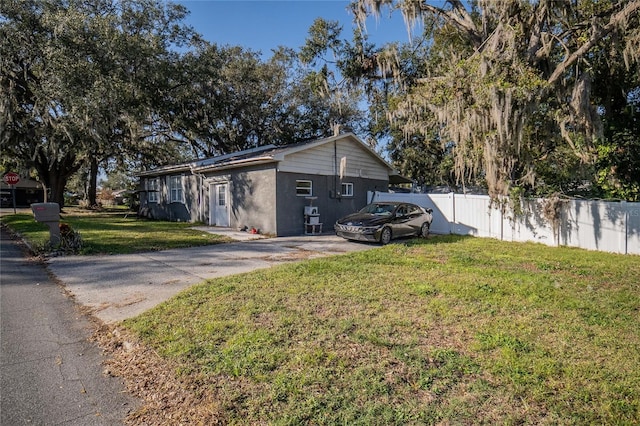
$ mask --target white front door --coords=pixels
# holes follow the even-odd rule
[[[228,189],[228,183],[220,183],[218,184],[212,184],[210,190],[210,225],[225,227],[229,227],[229,212]]]

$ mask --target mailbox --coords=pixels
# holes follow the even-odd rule
[[[53,246],[57,246],[61,241],[60,231],[59,227],[60,213],[59,205],[56,203],[35,203],[30,205],[36,221],[44,223],[48,226],[50,233],[50,244]]]
[[[58,222],[60,219],[60,211],[58,203],[35,203],[31,205],[35,220],[39,222]]]

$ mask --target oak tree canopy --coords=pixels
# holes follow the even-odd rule
[[[417,54],[422,62],[421,76],[407,70],[401,48],[393,44],[369,57],[376,66],[377,73],[371,73],[362,67],[361,74],[392,79],[396,90],[387,97],[389,120],[401,129],[405,140],[427,139],[437,142],[451,151],[456,177],[462,183],[481,177],[493,197],[507,195],[515,188],[531,189],[545,184],[545,169],[539,164],[567,155],[576,159],[572,166],[591,166],[601,161],[603,143],[616,153],[621,149],[634,151],[635,171],[640,171],[640,141],[625,139],[626,145],[611,148],[612,124],[613,117],[626,113],[626,121],[616,124],[627,129],[637,128],[640,84],[639,62],[640,50],[640,1],[596,0],[490,0],[433,2],[426,0],[357,0],[351,7],[360,24],[371,14],[380,15],[386,11],[401,11],[409,29],[423,28],[423,47]],[[615,176],[615,169],[604,173],[624,186],[625,176]],[[640,178],[635,177],[635,196],[639,196]],[[552,167],[547,167],[547,181],[553,174]]]

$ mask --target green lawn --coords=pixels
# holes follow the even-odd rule
[[[229,238],[190,229],[194,224],[139,219],[135,215],[116,210],[110,211],[96,212],[70,208],[65,208],[66,213],[61,214],[61,223],[67,223],[80,234],[83,244],[79,254],[119,254],[213,244],[229,241]],[[2,222],[22,235],[36,251],[42,250],[49,239],[48,226],[35,221],[31,212],[2,216]]]
[[[262,271],[213,280],[194,287],[145,314],[123,324],[162,357],[187,403],[174,403],[178,412],[171,414],[207,425],[215,419],[227,424],[360,424],[364,425],[423,424],[640,424],[640,257],[453,236],[406,241],[368,251],[289,264]],[[137,422],[161,417],[172,396],[166,395],[150,402],[135,414]]]
[[[163,388],[163,380],[150,380],[146,387],[160,386],[155,399],[133,414],[136,421],[151,423],[169,415],[203,424],[217,420],[229,424],[495,424],[640,424],[640,257],[453,236],[410,240],[365,252],[288,264],[267,270],[209,281],[193,288],[123,325],[159,354],[187,403],[171,402],[176,389]],[[222,242],[222,238],[188,229],[192,224],[142,220],[116,212],[89,213],[67,208],[61,219],[80,233],[84,242],[82,253],[124,253]],[[36,247],[42,247],[49,236],[45,226],[34,221],[31,214],[6,215],[1,220],[29,240]]]

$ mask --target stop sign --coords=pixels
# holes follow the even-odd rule
[[[9,172],[4,175],[3,179],[6,184],[11,185],[16,185],[20,180],[20,178],[18,174],[13,172]]]

